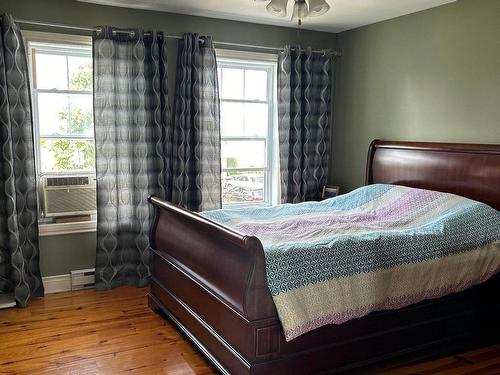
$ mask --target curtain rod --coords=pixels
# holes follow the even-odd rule
[[[65,29],[69,30],[80,31],[91,33],[102,29],[98,27],[85,27],[72,25],[51,23],[27,20],[25,19],[15,19],[15,22],[22,25],[41,26],[45,27]],[[228,46],[245,48],[266,50],[273,51],[281,51],[283,48],[276,47],[253,45],[249,44],[245,44],[226,42],[215,41],[212,43],[223,46]],[[327,49],[320,50],[313,50],[313,53],[321,53],[325,54],[330,52],[334,56],[338,57],[342,55],[340,51],[331,51]],[[166,38],[173,39],[182,39],[182,36],[176,35],[165,35]],[[117,30],[117,32],[130,32],[125,29],[123,30]]]

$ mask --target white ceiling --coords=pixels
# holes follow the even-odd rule
[[[78,0],[80,1],[106,5],[162,11],[208,17],[234,20],[289,27],[298,27],[295,23],[290,20],[294,1],[289,0],[287,18],[279,18],[269,15],[265,8],[269,1],[239,0]],[[331,10],[323,16],[305,19],[302,27],[306,29],[331,32],[339,32],[412,13],[456,1],[454,0],[327,0],[331,6]]]

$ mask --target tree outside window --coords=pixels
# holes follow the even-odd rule
[[[73,141],[63,139],[55,141],[51,144],[49,150],[54,154],[54,168],[60,170],[93,170],[95,167],[95,148],[93,142],[81,141]],[[70,134],[87,134],[91,132],[93,125],[93,112],[79,108],[72,109],[66,106],[65,110],[58,113],[60,120],[68,124],[67,129],[59,129]],[[70,85],[74,90],[88,91],[92,91],[92,68],[90,65],[80,66],[78,73],[71,78]],[[45,140],[41,139],[43,148]]]

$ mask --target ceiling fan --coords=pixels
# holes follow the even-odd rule
[[[292,20],[297,20],[299,25],[301,25],[303,20],[308,17],[313,17],[320,16],[329,11],[330,5],[324,0],[294,0]],[[287,8],[288,0],[271,0],[265,9],[271,14],[278,17],[287,17]],[[270,1],[268,0],[253,0],[256,1]]]

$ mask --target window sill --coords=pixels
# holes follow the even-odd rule
[[[52,223],[48,224],[39,224],[39,235],[43,237],[44,236],[64,235],[69,234],[85,233],[96,232],[96,221],[87,221],[83,222],[62,223],[56,224]]]
[[[260,203],[234,203],[222,204],[222,209],[245,208],[260,207],[271,207],[272,205],[271,203],[267,202],[262,202]]]

